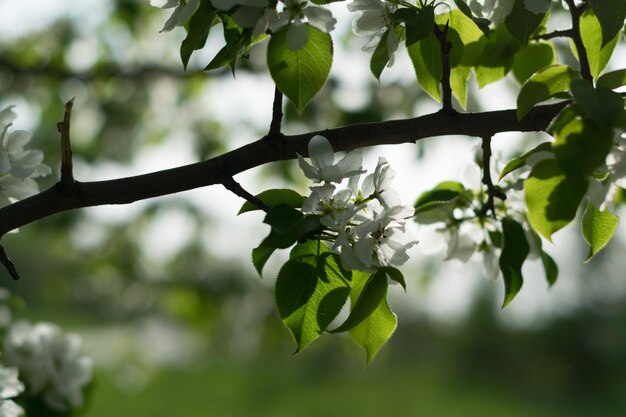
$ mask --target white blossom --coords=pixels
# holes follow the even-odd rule
[[[20,130],[8,132],[16,115],[10,106],[0,112],[0,207],[8,205],[17,200],[24,199],[37,193],[40,189],[33,178],[49,175],[51,171],[49,167],[43,163],[44,155],[40,150],[25,150],[24,146],[31,140],[33,134]]]
[[[358,36],[374,36],[371,40],[362,47],[362,51],[372,52],[376,49],[384,34],[387,33],[388,68],[393,65],[395,58],[395,53],[398,48],[398,36],[393,26],[393,14],[397,8],[396,4],[389,1],[373,0],[355,0],[348,5],[348,10],[352,12],[359,12],[358,16],[353,20],[352,25],[353,32]]]
[[[75,334],[63,334],[57,326],[49,323],[40,323],[33,325],[25,321],[20,321],[13,324],[9,329],[4,339],[4,350],[7,363],[18,368],[31,395],[41,395],[45,403],[52,409],[63,412],[83,405],[83,388],[92,380],[92,364],[90,359],[81,355],[81,341],[79,336]]]
[[[308,42],[308,31],[305,23],[307,23],[323,32],[327,33],[333,30],[337,22],[328,9],[322,7],[311,5],[305,0],[283,0],[284,6],[283,10],[278,13],[276,20],[270,22],[270,28],[274,33],[287,25],[287,40],[288,48],[292,50],[297,50],[302,48]]]
[[[315,135],[310,141],[308,145],[309,156],[311,160],[311,164],[307,163],[302,156],[298,155],[298,162],[306,177],[316,182],[320,182],[324,181],[331,182],[340,183],[343,179],[363,173],[361,152],[357,150],[350,152],[335,164],[334,159],[334,151],[327,139],[319,135]]]
[[[17,396],[24,391],[24,385],[18,378],[18,370],[15,368],[7,368],[0,365],[0,417],[16,417],[23,414],[24,410],[11,399]]]
[[[473,13],[479,17],[487,18],[492,21],[497,25],[503,22],[513,9],[514,4],[516,0],[470,0],[469,6]]]

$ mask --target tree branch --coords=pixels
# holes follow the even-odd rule
[[[65,104],[64,120],[57,124],[57,128],[61,135],[61,176],[59,184],[58,184],[62,192],[66,194],[71,192],[75,184],[73,172],[72,154],[70,136],[70,125],[72,109],[74,101],[74,97]]]
[[[329,140],[335,151],[348,151],[356,148],[387,144],[413,143],[424,138],[449,135],[464,135],[476,137],[492,136],[496,133],[514,131],[525,132],[545,130],[551,121],[569,102],[565,101],[555,104],[539,106],[532,110],[519,122],[514,109],[480,113],[436,113],[415,118],[372,123],[359,124],[290,136],[285,136],[269,141],[262,138],[254,142],[206,161],[162,171],[131,177],[84,183],[77,181],[71,193],[63,194],[56,185],[38,194],[0,209],[0,237],[12,230],[53,214],[78,208],[111,204],[128,204],[136,201],[221,183],[227,178],[252,168],[272,162],[297,158],[297,154],[308,156],[307,143],[313,135],[320,134]]]
[[[565,0],[570,12],[572,20],[572,33],[571,38],[576,48],[578,55],[580,65],[581,75],[583,79],[592,82],[593,78],[591,74],[589,62],[586,50],[583,43],[580,31],[580,16],[586,9],[586,5],[583,7],[577,8],[573,0]]]
[[[450,51],[452,47],[452,43],[446,39],[449,27],[449,20],[442,31],[435,23],[433,31],[435,36],[439,42],[442,56],[442,76],[441,80],[442,90],[442,102],[443,106],[442,110],[445,112],[454,112],[452,105],[452,91],[450,81],[451,68],[450,65]]]
[[[274,98],[272,112],[272,117],[269,131],[267,135],[270,138],[278,136],[281,134],[281,128],[283,116],[283,112],[282,108],[283,104],[283,93],[279,90],[278,86],[275,86]]]
[[[494,219],[496,218],[495,205],[495,199],[496,197],[502,200],[506,200],[506,195],[494,185],[491,176],[490,163],[492,154],[491,147],[491,141],[492,139],[489,135],[482,138],[481,148],[482,146],[482,166],[483,172],[482,183],[487,187],[487,199],[482,209],[482,213],[485,214],[490,211]]]
[[[566,29],[568,30],[556,30],[552,32],[537,35],[532,38],[535,40],[547,40],[560,37],[566,37],[573,38],[575,32],[571,29]]]
[[[246,200],[263,211],[268,212],[270,208],[258,198],[247,191],[237,182],[231,177],[221,182],[223,183],[224,187],[238,196]]]
[[[15,266],[15,265],[8,256],[5,250],[1,245],[0,247],[0,263],[2,263],[5,267],[13,279],[17,281],[20,277]]]

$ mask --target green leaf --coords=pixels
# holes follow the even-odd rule
[[[462,109],[466,110],[467,100],[467,82],[471,73],[471,68],[469,67],[459,65],[458,67],[451,68],[450,83],[453,95],[457,100],[462,108]]]
[[[379,42],[372,55],[370,62],[370,70],[378,81],[382,72],[389,61],[389,53],[387,40],[388,40],[389,31],[386,31],[382,36]]]
[[[489,35],[489,28],[490,20],[483,18],[478,18],[473,15],[468,5],[462,0],[454,0],[454,3],[463,14],[472,20],[475,25],[487,36]]]
[[[575,80],[571,85],[571,90],[577,105],[585,115],[601,126],[612,127],[620,118],[624,117],[624,99],[618,94],[609,89],[601,87],[595,88],[587,82],[582,80]]]
[[[264,222],[272,227],[269,236],[263,240],[260,246],[279,248],[288,248],[296,242],[321,229],[321,225],[319,220],[319,216],[313,215],[304,215],[291,207],[284,205],[278,205],[271,208],[265,217]]]
[[[523,283],[522,266],[529,253],[530,249],[523,227],[517,222],[510,218],[506,217],[502,219],[502,249],[499,260],[499,265],[503,276],[505,288],[505,295],[502,307],[506,307],[514,298],[521,288]]]
[[[555,141],[552,148],[555,155],[564,172],[575,174],[591,175],[598,167],[603,166],[607,156],[613,145],[614,134],[612,128],[602,127],[591,121],[579,118],[571,120],[568,124],[564,125],[555,135]]]
[[[442,61],[440,45],[434,34],[430,33],[428,36],[407,48],[411,60],[416,74],[417,80],[424,91],[437,101],[441,101],[441,96],[440,85],[442,74]]]
[[[289,49],[287,45],[287,27],[272,35],[267,52],[267,60],[270,73],[276,85],[294,104],[300,114],[307,104],[324,85],[328,77],[332,63],[333,55],[333,45],[330,35],[306,24],[308,35],[307,43],[301,48],[295,51]]]
[[[590,247],[589,253],[585,263],[588,262],[610,242],[617,228],[619,221],[619,217],[605,210],[600,210],[589,204],[582,218],[582,234],[584,239]]]
[[[388,277],[390,279],[400,284],[406,292],[406,283],[403,275],[401,271],[394,267],[390,266],[385,266],[387,267],[381,267],[380,270],[384,272]]]
[[[596,86],[611,89],[615,89],[626,85],[626,69],[621,69],[606,73],[602,75],[597,79]]]
[[[365,349],[366,353],[366,365],[369,364],[384,345],[389,339],[397,327],[397,317],[390,309],[385,296],[383,296],[378,305],[371,313],[368,317],[355,327],[350,330],[349,334],[354,341]],[[350,295],[351,302],[355,302],[360,298],[365,286],[369,281],[367,275],[361,273],[357,278]]]
[[[225,41],[226,45],[219,51],[208,65],[203,69],[207,71],[220,68],[224,66],[229,65],[234,76],[237,61],[241,55],[245,53],[253,41],[250,29],[244,29],[237,25],[231,17],[224,13],[219,13],[218,16],[222,21]]]
[[[262,202],[269,207],[272,207],[278,205],[284,205],[295,209],[301,207],[305,199],[305,197],[290,189],[270,189],[272,190],[267,190],[255,196]],[[260,210],[260,209],[250,202],[245,202],[240,209],[237,215],[251,211]]]
[[[609,60],[617,43],[618,38],[617,34],[606,42],[603,42],[603,36],[600,23],[597,18],[592,9],[588,9],[580,16],[580,32],[587,55],[592,76],[595,79],[604,68]]]
[[[587,189],[587,178],[581,174],[571,173],[567,175],[560,166],[556,159],[547,159],[535,165],[524,185],[526,203],[528,211],[528,219],[533,229],[550,241],[553,234],[568,224],[574,219],[578,207]]]
[[[252,261],[255,268],[261,278],[262,276],[262,271],[264,266],[270,257],[274,252],[276,248],[269,246],[262,246],[254,248],[252,252]]]
[[[545,273],[549,286],[553,286],[556,282],[558,277],[558,267],[556,263],[552,257],[544,251],[542,250],[540,254]]]
[[[513,66],[515,53],[520,49],[519,44],[501,25],[490,32],[488,39],[482,38],[482,53],[479,58],[475,63],[475,72],[478,84],[480,88],[499,80],[506,76]]]
[[[372,274],[364,286],[358,297],[352,306],[350,314],[343,324],[329,332],[334,333],[344,332],[352,329],[370,316],[378,307],[386,295],[388,286],[387,275],[384,271],[379,270],[374,274]]]
[[[210,1],[202,1],[198,8],[189,21],[187,35],[181,45],[180,53],[184,68],[186,70],[188,62],[193,51],[200,49],[204,46],[209,33],[212,27],[217,11],[212,5]]]
[[[522,84],[536,72],[546,67],[556,63],[556,56],[553,44],[548,42],[541,41],[528,44],[525,48],[518,51],[515,55],[512,68],[515,78]]]
[[[415,210],[414,220],[418,223],[425,224],[430,224],[448,220],[451,217],[453,209],[463,205],[463,198],[467,193],[466,189],[461,183],[452,181],[447,181],[439,184],[432,189],[421,194],[418,198],[414,206]]]
[[[545,142],[538,145],[534,148],[526,152],[520,156],[509,161],[504,168],[500,174],[498,182],[508,174],[522,167],[527,165],[527,161],[529,157],[540,152],[551,152],[552,144],[551,142]]]
[[[522,47],[526,46],[530,37],[539,27],[545,16],[545,13],[536,14],[527,9],[524,4],[524,0],[515,0],[513,8],[510,14],[506,18],[504,24],[507,30],[514,38],[518,40]]]
[[[598,19],[601,27],[602,39],[602,46],[607,44],[618,35],[619,31],[624,27],[624,20],[626,17],[626,3],[622,0],[587,0],[587,2],[591,7]]]
[[[350,291],[346,277],[341,275],[341,269],[337,265],[333,257],[328,255],[328,249],[325,245],[314,242],[309,242],[300,247],[296,247],[299,252],[308,251],[311,256],[301,256],[289,260],[281,269],[277,278],[275,291],[277,308],[280,316],[284,323],[292,333],[297,344],[297,352],[305,348],[323,332],[336,316],[347,301]]]
[[[579,72],[572,70],[568,65],[551,65],[537,72],[526,81],[522,86],[517,99],[517,114],[519,121],[537,104],[555,96],[556,94],[568,91],[573,80],[580,79]]]
[[[427,6],[418,10],[411,8],[399,8],[394,12],[394,16],[401,22],[405,22],[406,32],[406,46],[408,47],[423,39],[431,33],[434,27],[435,19],[433,6]]]

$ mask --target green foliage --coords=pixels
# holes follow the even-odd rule
[[[414,220],[419,223],[424,224],[430,224],[448,220],[452,215],[453,210],[458,207],[463,207],[467,205],[468,192],[465,188],[462,183],[451,181],[446,181],[437,185],[432,189],[421,194],[414,205],[415,209]]]
[[[200,49],[205,45],[207,38],[217,14],[217,10],[212,5],[210,1],[206,0],[201,2],[198,8],[194,14],[189,20],[187,37],[183,41],[180,49],[180,53],[184,68],[186,69],[189,59],[194,51]]]
[[[536,32],[544,18],[546,14],[542,13],[536,14],[527,9],[524,4],[524,0],[515,0],[513,8],[511,12],[505,20],[504,25],[509,33],[519,42],[522,47],[526,46],[532,34]]]
[[[547,100],[557,95],[568,91],[573,80],[581,78],[579,73],[567,66],[558,64],[560,65],[552,65],[537,72],[526,81],[523,85],[518,96],[517,103],[517,115],[520,120],[537,104]]]
[[[520,156],[509,161],[505,166],[501,172],[498,181],[502,180],[506,175],[524,166],[527,166],[527,162],[529,158],[536,154],[540,152],[550,152],[552,149],[552,142],[545,142],[538,145],[534,148],[526,152]]]
[[[278,88],[293,102],[298,112],[301,113],[306,105],[324,85],[328,77],[332,63],[333,55],[333,45],[330,35],[319,30],[307,24],[308,37],[307,42],[302,48],[295,51],[289,49],[287,43],[288,28],[284,28],[272,36],[268,46],[267,55],[268,67],[271,75]]]
[[[542,69],[551,65],[556,64],[556,55],[554,47],[551,43],[541,41],[539,42],[531,42],[524,48],[520,50],[515,54],[513,62],[512,70],[515,77],[522,84],[534,74]]]
[[[591,204],[589,204],[583,216],[581,228],[583,237],[590,247],[589,253],[585,262],[589,261],[609,243],[613,236],[617,228],[619,221],[619,217],[606,210],[599,210]]]
[[[601,29],[601,25],[591,8],[582,14],[580,21],[580,31],[584,46],[588,57],[591,73],[594,78],[597,78],[608,62],[617,43],[618,37],[617,35],[607,41],[603,41],[603,33]],[[573,48],[574,52],[577,49]]]
[[[349,282],[352,274],[346,274],[339,266],[324,244],[317,242],[307,242],[296,246],[292,251],[289,260],[281,269],[276,280],[276,302],[279,313],[284,323],[291,331],[298,346],[297,351],[302,350],[319,337],[337,315],[347,300],[350,292]]]
[[[621,0],[586,0],[597,17],[601,26],[602,40],[601,46],[604,46],[613,40],[619,32],[624,26],[624,22],[626,15],[626,3]]]
[[[441,51],[439,43],[434,34],[431,33],[423,39],[413,44],[407,48],[416,74],[417,80],[422,89],[437,101],[441,101],[440,83],[442,74],[442,70]]]
[[[626,69],[621,69],[612,71],[599,76],[596,83],[597,87],[601,87],[611,89],[615,89],[620,87],[626,85]]]
[[[506,307],[514,298],[521,288],[523,283],[522,266],[530,250],[523,228],[519,223],[509,218],[504,218],[502,221],[502,249],[499,261],[499,266],[502,272],[505,288],[505,295],[502,307]]]

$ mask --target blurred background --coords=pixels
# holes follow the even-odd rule
[[[261,280],[251,266],[250,253],[268,231],[259,212],[235,216],[243,201],[218,186],[123,206],[99,207],[59,214],[27,226],[2,240],[23,276],[16,284],[3,272],[1,284],[22,300],[14,306],[14,318],[55,322],[82,336],[85,350],[95,361],[96,377],[83,416],[318,416],[323,415],[400,416],[613,416],[626,414],[626,262],[623,224],[613,242],[589,264],[583,265],[587,250],[575,224],[558,234],[548,249],[560,266],[559,282],[549,289],[538,264],[526,263],[524,289],[507,309],[501,311],[502,284],[485,279],[478,261],[441,263],[444,255],[428,242],[427,235],[412,224],[409,232],[422,239],[404,270],[407,292],[393,286],[389,299],[400,320],[395,335],[366,371],[363,352],[344,336],[325,336],[299,355],[273,304],[273,281],[285,253],[270,261]],[[57,180],[61,150],[55,124],[63,118],[63,103],[75,96],[72,125],[75,177],[81,181],[102,180],[159,170],[207,159],[260,138],[269,128],[274,87],[264,64],[265,44],[254,48],[233,77],[230,71],[199,72],[224,43],[220,27],[213,29],[205,48],[194,55],[185,73],[177,55],[185,30],[158,33],[171,12],[151,7],[148,0],[27,0],[20,2],[0,0],[0,108],[14,104],[18,117],[14,126],[35,133],[31,147],[43,149],[54,174],[40,182],[43,190]],[[301,115],[287,102],[285,133],[296,133],[360,122],[412,117],[438,110],[438,105],[418,88],[406,51],[400,50],[394,67],[386,69],[379,84],[369,72],[368,55],[359,51],[366,40],[351,36],[351,17],[342,4],[331,6],[339,22],[333,35],[336,55],[328,84]],[[427,139],[418,144],[367,149],[364,166],[372,171],[379,156],[385,156],[398,173],[395,184],[408,205],[421,193],[444,179],[464,180],[479,140],[464,136]],[[293,161],[253,169],[235,177],[251,193],[285,185],[306,194],[309,185]],[[480,90],[471,82],[467,111],[513,108],[519,85],[509,78]],[[505,159],[548,137],[541,134],[500,134],[494,138],[494,148]],[[623,39],[608,68],[626,63]],[[560,62],[573,60],[567,44],[558,44]],[[551,23],[569,25],[556,11]]]

